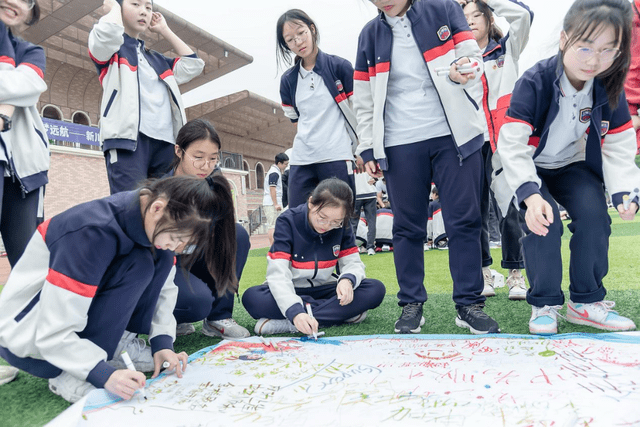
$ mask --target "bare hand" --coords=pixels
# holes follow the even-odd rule
[[[348,279],[343,279],[338,282],[336,289],[337,297],[340,302],[340,305],[343,306],[350,304],[353,300],[354,293],[353,288],[352,282]]]
[[[636,130],[640,129],[640,116],[638,115],[633,115],[631,116],[632,120],[632,124],[635,131]]]
[[[153,356],[155,369],[152,378],[156,378],[159,374],[163,364],[165,361],[169,362],[168,370],[175,370],[176,375],[181,379],[183,375],[182,372],[186,370],[187,366],[188,356],[186,352],[182,352],[177,354],[173,351],[169,349],[164,349],[156,352]]]
[[[629,205],[629,209],[625,210],[623,204],[618,204],[617,209],[619,213],[620,218],[624,220],[634,220],[636,211],[638,210],[638,206],[635,202],[631,202]]]
[[[276,204],[274,207],[275,207],[276,211],[280,211],[282,210],[282,206]]]
[[[301,332],[307,335],[311,335],[318,332],[318,323],[316,319],[312,317],[305,313],[300,313],[294,317],[293,322],[297,329]]]
[[[134,371],[127,369],[120,369],[122,370],[117,370],[111,374],[106,383],[104,388],[110,392],[117,395],[126,400],[131,399],[135,391],[145,386],[146,382],[146,377],[142,372]]]
[[[163,34],[168,28],[166,21],[162,14],[158,12],[153,12],[150,24],[149,29],[152,33]]]
[[[462,84],[466,84],[470,80],[475,79],[475,73],[463,74],[459,73],[457,70],[459,66],[470,63],[470,59],[465,57],[452,64],[450,69],[449,78],[453,81]]]
[[[368,161],[365,165],[366,172],[371,176],[375,178],[380,178],[383,176],[383,172],[375,161]]]
[[[104,0],[103,5],[103,12],[105,15],[109,13],[112,9],[117,8],[115,7],[120,8],[120,6],[117,2],[116,0]]]
[[[355,165],[356,163],[356,171],[357,173],[361,173],[365,172],[364,162],[363,160],[360,156],[356,156]]]
[[[548,226],[554,222],[553,213],[551,205],[545,200],[544,200],[540,194],[533,194],[523,201],[527,207],[525,218],[526,224],[530,231],[537,235],[544,236],[548,235]]]

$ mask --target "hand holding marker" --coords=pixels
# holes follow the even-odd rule
[[[462,65],[457,66],[457,72],[461,74],[467,74],[480,73],[481,69],[479,62],[475,61],[471,63],[460,64]],[[439,67],[434,70],[438,76],[448,75],[450,71],[450,67]]]
[[[623,206],[625,211],[629,209],[631,201],[637,197],[640,199],[640,193],[640,189],[638,188],[634,188],[630,195],[624,195],[623,198]],[[640,204],[640,200],[639,201],[638,203]]]
[[[129,355],[128,354],[125,349],[125,351],[122,351],[121,356],[127,368],[127,369],[131,370],[135,372],[136,370]],[[144,386],[139,389],[142,396],[146,401],[148,399],[147,398]]]
[[[313,318],[312,308],[311,307],[310,303],[306,303],[306,307],[307,313],[309,316],[309,317]],[[312,330],[314,339],[317,341],[318,337],[318,333]]]

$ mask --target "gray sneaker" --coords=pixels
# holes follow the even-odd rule
[[[182,336],[189,335],[195,332],[195,328],[193,324],[191,323],[182,323],[177,325],[176,330],[176,336]]]
[[[205,319],[203,321],[202,334],[212,337],[221,337],[224,339],[240,339],[249,337],[250,335],[249,331],[245,328],[241,326],[232,318],[224,319],[212,321]]]
[[[482,295],[486,297],[491,297],[496,295],[494,288],[495,286],[494,279],[492,275],[491,271],[489,267],[482,267],[483,282],[484,286],[483,288]]]
[[[350,324],[356,324],[360,323],[366,319],[367,315],[367,311],[365,311],[351,318],[345,320],[344,322]]]
[[[64,370],[59,376],[48,380],[50,391],[71,403],[75,403],[90,392],[96,389],[95,387],[86,381],[77,378]]]
[[[117,347],[112,360],[107,361],[108,364],[116,369],[127,369],[127,368],[121,356],[122,351],[127,351],[137,371],[144,372],[152,372],[156,369],[150,347],[146,347],[146,343],[143,339],[137,338],[136,334],[131,332],[125,331]]]
[[[258,335],[266,335],[288,333],[301,333],[297,329],[289,320],[285,319],[274,319],[262,318],[257,321],[254,331]]]
[[[2,385],[10,382],[13,381],[16,377],[19,371],[20,370],[12,366],[1,365],[3,366],[0,366],[0,385]]]

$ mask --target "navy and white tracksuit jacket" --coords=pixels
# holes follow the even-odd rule
[[[138,191],[120,193],[76,206],[41,224],[29,243],[22,257],[13,269],[0,297],[0,353],[8,361],[33,374],[52,378],[50,374],[38,374],[38,366],[46,365],[67,372],[80,379],[85,379],[96,387],[102,387],[115,369],[105,362],[111,358],[126,326],[132,332],[148,333],[153,353],[162,349],[173,349],[176,327],[173,311],[178,291],[172,279],[175,273],[174,252],[157,250],[152,257],[151,244],[145,232]],[[148,284],[147,288],[133,290],[142,294],[144,312],[132,314],[146,320],[139,330],[131,329],[131,311],[125,319],[118,318],[119,306],[131,305],[132,312],[139,300],[132,301],[121,282],[117,288],[111,287],[113,277],[141,288],[137,282]],[[93,329],[99,337],[91,340],[82,336]],[[109,341],[112,348],[108,349],[98,345],[93,341]],[[129,269],[116,268],[124,260],[128,261]],[[136,268],[142,264],[147,268],[136,275]],[[95,317],[102,320],[96,324],[90,323]],[[101,306],[100,313],[96,313],[96,306]],[[104,304],[105,299],[112,303]],[[118,322],[120,329],[114,326]]]
[[[540,194],[541,180],[536,170],[535,158],[545,150],[550,127],[559,112],[559,101],[561,94],[559,83],[564,68],[558,55],[540,62],[525,72],[516,84],[504,124],[500,132],[496,154],[493,158],[494,171],[492,185],[496,198],[504,213],[515,195],[517,204],[524,209],[524,200],[533,194]],[[594,99],[586,144],[586,165],[603,180],[615,207],[622,202],[622,197],[639,185],[640,171],[634,163],[635,143],[635,134],[624,92],[622,92],[616,109],[610,108],[602,81],[595,77],[593,89]],[[508,158],[508,162],[502,162],[500,158]]]
[[[89,34],[89,55],[95,64],[103,90],[100,114],[100,129],[103,152],[114,149],[136,150],[140,120],[140,108],[138,72],[138,43],[144,43],[125,34],[122,26],[114,23],[98,21]],[[174,139],[186,121],[185,109],[178,85],[185,83],[199,75],[204,68],[204,61],[195,54],[174,58],[168,58],[157,52],[143,48],[145,57],[165,85],[170,94]]]

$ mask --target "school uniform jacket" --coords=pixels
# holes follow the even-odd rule
[[[481,53],[459,5],[449,0],[416,0],[405,14],[410,21],[414,38],[423,57],[441,103],[461,161],[481,148],[484,138],[484,114],[481,108],[481,98],[472,96],[466,89],[480,82],[479,76],[463,85],[453,82],[446,76],[437,76],[434,69],[449,66],[460,58],[467,57],[472,62],[478,63],[482,73],[483,65]],[[352,100],[358,124],[357,132],[360,143],[356,151],[366,161],[377,160],[382,170],[388,169],[384,147],[384,114],[393,38],[392,29],[381,12],[377,17],[365,25],[359,37],[354,77],[354,95]]]
[[[68,210],[41,224],[29,243],[23,255],[13,269],[0,297],[0,345],[21,358],[43,359],[80,379],[85,379],[96,387],[102,387],[114,370],[106,361],[107,353],[88,339],[80,338],[77,334],[85,329],[89,309],[103,277],[116,258],[127,256],[135,246],[152,248],[145,232],[140,208],[139,191],[130,191],[82,204]],[[173,313],[178,291],[173,281],[176,268],[172,268],[159,295],[153,316],[149,336],[153,353],[162,349],[173,349],[176,323]],[[174,263],[174,253],[169,251],[156,251],[156,263]]]
[[[47,90],[44,75],[46,60],[44,51],[41,47],[25,41],[13,35],[1,21],[0,24],[0,104],[16,106],[12,117],[12,127],[9,131],[0,133],[0,160],[7,160],[12,177],[19,181],[23,193],[27,193],[44,186],[48,181],[48,172],[50,164],[49,142],[43,123],[36,107],[41,93]]]
[[[140,108],[138,70],[138,43],[144,43],[125,34],[123,26],[110,22],[98,21],[89,34],[89,55],[95,64],[103,90],[100,115],[100,131],[103,151],[115,148],[130,150],[136,150],[140,118]],[[186,120],[185,110],[178,85],[188,82],[202,72],[205,63],[195,54],[174,58],[168,58],[157,52],[146,49],[143,44],[144,56],[166,86],[171,100],[172,121],[175,138]]]
[[[639,115],[638,110],[640,106],[640,0],[634,0],[633,4],[633,24],[632,28],[631,61],[625,85],[625,93],[631,115]],[[636,133],[637,146],[640,151],[640,128]]]
[[[487,123],[491,147],[495,151],[498,134],[511,98],[511,94],[518,77],[518,62],[521,54],[527,44],[530,30],[533,19],[533,12],[524,4],[515,0],[486,0],[487,4],[497,16],[505,18],[509,24],[509,32],[497,42],[491,38],[483,54],[484,66],[484,73],[481,78],[483,93],[483,100],[482,104]]]
[[[502,212],[506,212],[509,204],[515,195],[517,204],[525,210],[524,200],[533,194],[540,194],[541,180],[537,174],[534,159],[543,152],[548,141],[549,129],[559,111],[559,99],[562,94],[559,83],[563,70],[562,62],[556,56],[539,62],[523,74],[516,84],[506,118],[499,135],[497,150],[493,160],[494,172],[492,186]],[[602,80],[595,78],[593,88],[593,106],[591,111],[584,111],[581,115],[581,120],[590,120],[586,145],[586,164],[603,180],[615,207],[622,202],[622,197],[640,184],[640,171],[634,163],[636,141],[625,96],[621,93],[617,109],[610,109]]]
[[[318,53],[313,71],[320,75],[329,92],[338,106],[346,122],[345,126],[355,148],[357,144],[356,127],[356,118],[349,101],[353,93],[353,68],[350,62],[340,57],[327,54],[318,49]],[[281,79],[280,92],[284,114],[294,123],[298,122],[299,112],[296,105],[296,93],[301,61],[298,61],[295,65],[284,73]]]
[[[266,282],[283,315],[292,321],[297,314],[306,312],[301,299],[295,292],[295,288],[306,288],[332,284],[337,285],[338,281],[345,278],[351,281],[355,290],[360,284],[361,280],[365,278],[365,268],[360,258],[351,227],[333,229],[323,234],[318,234],[308,222],[308,203],[296,207],[285,211],[277,218],[274,234],[274,242],[268,254]],[[333,273],[337,266],[339,274],[338,279]]]

